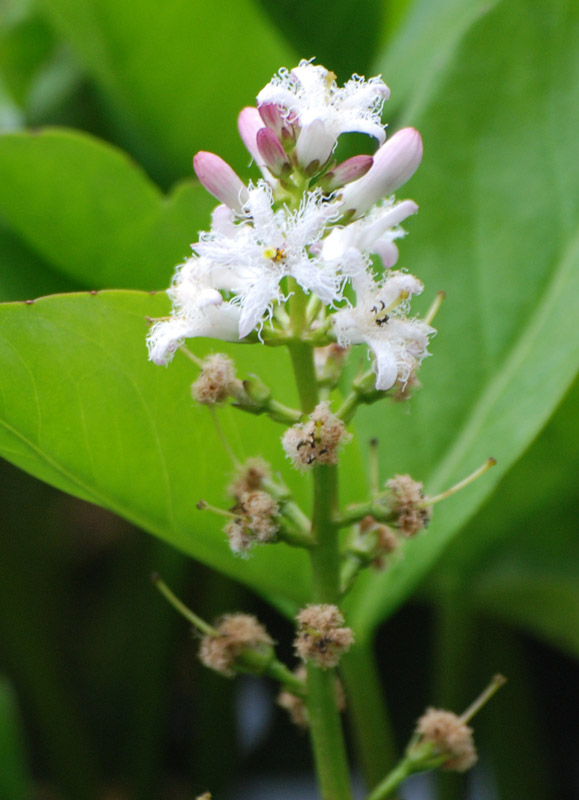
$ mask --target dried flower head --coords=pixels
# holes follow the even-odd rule
[[[279,505],[269,493],[259,490],[242,493],[237,504],[232,510],[236,516],[228,522],[225,528],[232,550],[237,553],[245,552],[257,543],[263,544],[274,540],[279,528],[276,518],[280,513]]]
[[[351,438],[342,420],[330,412],[328,402],[324,401],[318,404],[310,416],[308,421],[304,423],[299,423],[287,429],[282,438],[282,444],[287,456],[291,459],[295,467],[303,471],[311,468],[317,464],[336,464],[338,460],[338,452],[340,445],[348,442]]]
[[[296,618],[298,623],[298,633],[294,643],[297,654],[305,661],[311,661],[323,669],[328,669],[337,665],[342,654],[349,650],[354,640],[353,630],[344,626],[344,618],[337,606],[329,604],[314,604],[306,607],[300,611]]]
[[[271,471],[269,465],[262,458],[252,458],[247,460],[234,479],[227,488],[227,492],[239,502],[243,494],[262,489],[263,479],[270,479]]]
[[[278,695],[277,700],[277,704],[288,712],[291,722],[299,727],[304,729],[310,726],[310,721],[306,702],[304,698],[298,695],[292,693],[286,689],[282,689]],[[335,692],[335,700],[337,709],[342,712],[346,707],[346,698],[343,686],[339,678],[336,675],[334,680]],[[301,664],[293,673],[302,680],[305,680],[307,674],[305,666]]]
[[[396,551],[399,547],[399,540],[394,530],[387,525],[379,522],[372,516],[366,516],[361,521],[359,526],[362,536],[371,535],[374,540],[374,547],[373,549],[374,559],[371,565],[378,569],[384,569],[386,565],[386,557]]]
[[[449,758],[442,764],[444,769],[463,772],[471,768],[477,760],[477,755],[473,740],[473,731],[455,714],[451,712],[432,708],[428,708],[424,715],[418,721],[416,731],[421,737],[421,741],[428,741],[433,743],[438,754]]]
[[[431,516],[431,509],[424,506],[423,484],[412,479],[410,475],[396,475],[391,479],[387,481],[386,486],[392,491],[393,497],[392,509],[396,515],[396,524],[404,536],[411,537],[425,528],[429,523]]]
[[[244,651],[251,650],[267,654],[273,645],[273,641],[265,629],[254,616],[241,613],[237,613],[224,616],[217,622],[215,635],[205,635],[202,639],[198,657],[205,666],[231,678],[235,673],[234,666]]]
[[[201,373],[191,388],[194,399],[198,402],[205,405],[211,405],[224,402],[230,393],[235,380],[235,367],[233,361],[225,354],[217,353],[209,356],[204,360]]]

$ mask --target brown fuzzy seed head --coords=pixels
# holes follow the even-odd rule
[[[202,404],[211,405],[225,401],[235,380],[235,369],[233,361],[226,355],[217,353],[209,356],[204,360],[201,373],[191,387],[193,398]]]
[[[340,445],[349,442],[352,436],[347,432],[344,422],[330,412],[328,402],[325,401],[317,405],[306,423],[299,423],[286,430],[282,438],[282,444],[286,454],[291,460],[296,468],[302,471],[309,469],[318,464],[338,464],[338,452]]]
[[[257,458],[248,459],[231,484],[227,488],[227,492],[239,502],[243,493],[260,490],[264,479],[269,479],[271,472],[269,465],[263,459]]]
[[[444,769],[463,772],[471,768],[477,760],[477,755],[473,739],[473,731],[455,714],[451,712],[432,708],[428,708],[424,715],[418,720],[416,732],[421,735],[423,740],[433,742],[439,755],[449,756],[443,765]]]
[[[255,543],[249,531],[243,518],[238,517],[229,521],[226,525],[224,529],[228,539],[231,550],[238,555],[245,555],[252,548]]]
[[[374,559],[372,562],[372,566],[378,569],[384,569],[387,565],[387,556],[398,550],[400,543],[395,531],[391,527],[379,522],[373,516],[367,516],[360,521],[360,531],[362,535],[372,535],[374,538]]]
[[[299,727],[303,729],[309,727],[310,723],[306,702],[304,698],[293,694],[286,689],[282,689],[277,698],[277,704],[288,712],[291,722]],[[337,709],[341,712],[345,710],[346,706],[346,698],[344,689],[340,679],[336,676],[334,681],[335,689],[335,700]],[[293,673],[302,680],[306,680],[307,674],[305,666],[301,664]]]
[[[224,615],[219,621],[216,627],[217,635],[205,635],[202,639],[198,657],[205,666],[226,676],[230,677],[234,675],[234,664],[245,649],[262,650],[272,647],[273,641],[265,629],[254,616],[241,613]]]
[[[407,537],[411,537],[425,528],[431,519],[431,509],[422,507],[424,501],[423,484],[412,479],[410,475],[396,475],[391,479],[387,481],[386,486],[392,491],[393,497],[392,509],[397,516],[396,523],[402,534]]]
[[[353,631],[349,628],[343,627],[344,617],[335,605],[325,604],[309,605],[300,611],[296,618],[298,623],[298,632],[294,645],[297,655],[305,661],[311,661],[323,669],[335,667],[338,663],[343,653],[349,650],[354,640]]]
[[[233,511],[237,516],[228,523],[225,528],[232,550],[237,553],[245,552],[256,543],[263,544],[274,540],[279,529],[278,525],[275,519],[280,513],[279,505],[269,493],[260,490],[243,493]]]

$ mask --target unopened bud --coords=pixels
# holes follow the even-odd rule
[[[287,176],[291,171],[291,165],[287,157],[284,149],[277,136],[271,129],[264,127],[257,132],[257,147],[261,157],[261,161],[275,177]]]
[[[414,128],[405,128],[397,133],[383,145],[378,150],[374,155],[374,162],[368,173],[363,177],[345,187],[342,194],[342,204],[343,212],[354,211],[357,217],[361,215],[375,203],[394,192],[413,176],[421,161],[423,150],[420,134]]]
[[[369,171],[373,163],[373,157],[369,155],[357,155],[342,162],[324,174],[318,183],[327,194],[349,183],[362,177]]]
[[[247,187],[234,171],[231,166],[217,155],[206,151],[200,151],[194,156],[193,163],[194,170],[201,184],[217,199],[236,212],[241,213],[244,205],[247,201],[248,197]]]

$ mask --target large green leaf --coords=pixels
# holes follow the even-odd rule
[[[281,35],[251,0],[226,0],[217,4],[202,0],[170,0],[160,3],[155,0],[141,0],[137,12],[132,5],[111,0],[45,0],[45,6],[58,29],[70,42],[113,106],[122,126],[124,139],[141,159],[172,179],[189,174],[191,157],[196,150],[211,149],[241,166],[250,162],[235,132],[236,115],[242,107],[254,101],[256,93],[281,65],[292,66],[296,58],[285,44]]]
[[[405,124],[414,124],[416,115],[445,78],[447,69],[452,68],[457,49],[469,28],[476,24],[481,15],[488,13],[498,0],[414,0],[408,8],[394,9],[394,13],[403,14],[401,25],[395,36],[388,39],[388,45],[376,63],[373,71],[382,73],[392,92],[387,108],[388,117],[396,116],[405,120]]]
[[[449,297],[437,321],[441,332],[432,345],[433,357],[422,368],[423,388],[407,407],[375,408],[360,419],[360,431],[383,440],[383,474],[410,471],[432,494],[452,484],[492,455],[498,459],[498,469],[437,509],[429,533],[409,543],[405,557],[383,576],[368,576],[351,599],[359,627],[368,630],[390,613],[416,586],[474,510],[540,430],[572,380],[579,363],[575,321],[579,312],[579,140],[576,133],[579,117],[579,6],[563,0],[549,4],[517,1],[502,3],[472,27],[452,56],[444,78],[427,99],[418,119],[425,143],[425,159],[410,193],[421,205],[421,214],[404,246],[403,264],[423,278],[429,290],[446,289]]]
[[[2,768],[0,772],[0,784],[1,796],[7,800],[25,800],[32,797],[32,782],[29,776],[29,771],[26,757],[24,753],[23,737],[18,706],[12,686],[4,678],[0,678],[0,756],[2,760]]]
[[[167,370],[147,362],[145,346],[146,317],[167,314],[167,296],[133,292],[106,292],[93,295],[86,293],[45,298],[31,304],[15,303],[0,306],[0,452],[17,466],[71,494],[109,508],[198,559],[268,595],[273,601],[299,603],[308,599],[309,571],[306,554],[283,545],[260,548],[247,560],[234,557],[226,544],[222,519],[195,509],[201,497],[222,507],[226,502],[224,487],[232,468],[206,408],[194,406],[188,387],[199,371],[180,353]],[[226,435],[239,458],[260,454],[281,469],[285,463],[279,438],[283,428],[270,421],[225,409],[218,412]],[[291,371],[286,352],[257,345],[233,348],[219,342],[219,350],[230,350],[239,365],[240,376],[255,370],[278,388],[286,403],[298,402],[287,383]],[[305,503],[303,480],[294,473],[287,476]],[[215,347],[215,342],[195,342],[195,351],[201,354]],[[354,448],[350,448],[350,471],[360,474]]]
[[[168,285],[174,267],[188,255],[188,244],[195,239],[198,230],[207,227],[214,200],[197,182],[182,183],[168,196],[163,195],[138,166],[120,151],[85,134],[57,129],[34,133],[13,133],[0,136],[0,213],[13,230],[53,267],[91,288],[128,288],[157,289]]]
[[[60,273],[52,271],[41,258],[33,252],[11,231],[5,227],[0,218],[0,301],[24,300],[51,293],[75,290],[80,287],[74,282],[66,278]]]
[[[541,435],[501,485],[491,500],[472,521],[445,554],[428,587],[429,594],[435,593],[440,585],[457,586],[463,602],[472,605],[479,615],[489,615],[523,628],[578,657],[579,653],[579,546],[577,540],[577,491],[576,478],[579,468],[577,405],[579,401],[579,381]]]

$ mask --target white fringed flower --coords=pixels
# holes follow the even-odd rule
[[[323,259],[330,263],[340,263],[343,274],[353,277],[365,272],[369,264],[369,254],[379,254],[385,269],[392,267],[398,259],[398,250],[394,242],[405,235],[404,230],[398,226],[409,216],[417,212],[418,207],[413,201],[407,200],[396,204],[387,201],[374,209],[363,217],[344,226],[334,228],[321,244],[320,253]]]
[[[285,300],[279,284],[284,277],[291,276],[307,291],[313,292],[330,305],[340,298],[339,279],[334,268],[315,256],[310,257],[309,246],[318,242],[324,233],[329,222],[336,217],[336,206],[324,201],[320,190],[308,193],[296,211],[289,211],[286,206],[274,211],[271,188],[262,180],[255,187],[250,185],[243,215],[235,225],[221,214],[218,226],[203,235],[193,249],[209,263],[214,274],[211,283],[220,288],[228,288],[237,294],[231,302],[240,306],[239,339],[243,338],[262,323],[264,316],[271,316],[274,304]]]
[[[150,360],[159,365],[167,364],[172,358],[175,352],[186,338],[199,337],[208,337],[231,341],[238,341],[239,308],[225,301],[215,285],[211,285],[210,278],[223,279],[222,275],[216,273],[212,276],[207,262],[194,256],[179,267],[173,280],[173,284],[167,292],[173,303],[173,314],[169,319],[157,321],[150,330],[147,339]]]
[[[370,347],[375,357],[376,389],[386,391],[397,382],[404,386],[414,371],[428,354],[427,349],[429,338],[436,331],[425,323],[417,319],[410,319],[406,316],[409,297],[422,293],[423,285],[415,276],[401,272],[391,272],[381,284],[377,284],[367,275],[356,281],[357,303],[355,307],[342,309],[333,316],[334,331],[339,344],[343,346],[364,343]]]
[[[384,101],[389,98],[389,89],[379,76],[366,81],[362,77],[355,75],[342,87],[337,86],[334,74],[320,65],[315,65],[303,59],[298,66],[290,71],[283,68],[257,96],[258,106],[264,104],[275,104],[283,108],[291,118],[292,125],[298,125],[297,154],[300,165],[305,168],[316,160],[321,166],[329,159],[339,135],[346,132],[361,132],[374,137],[382,144],[386,138],[380,117]]]

